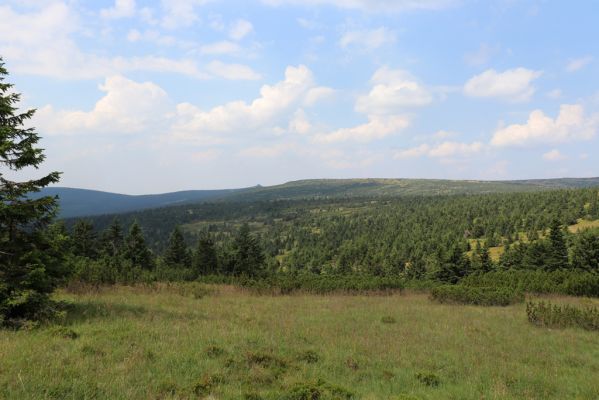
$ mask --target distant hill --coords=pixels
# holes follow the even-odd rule
[[[66,218],[93,215],[112,214],[209,201],[234,201],[239,202],[256,201],[364,197],[472,194],[521,192],[557,189],[580,188],[599,186],[599,178],[571,178],[507,181],[445,180],[421,179],[319,179],[294,181],[279,185],[225,190],[195,190],[149,195],[127,195],[91,190],[55,187],[47,188],[33,196],[51,195],[60,197],[60,216]]]
[[[92,215],[113,214],[155,208],[194,203],[222,197],[233,193],[237,190],[195,190],[149,195],[127,195],[93,190],[58,187],[44,188],[41,192],[32,194],[33,198],[44,196],[59,196],[60,217],[65,218],[78,217]]]

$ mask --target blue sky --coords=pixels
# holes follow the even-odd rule
[[[104,1],[4,0],[0,2],[0,51],[18,91],[23,93],[23,106],[39,109],[33,122],[42,136],[48,160],[38,173],[50,170],[64,171],[60,185],[138,194],[190,189],[224,188],[274,184],[297,179],[387,177],[392,178],[517,179],[599,175],[599,24],[599,3],[594,1],[444,0],[186,0],[170,1],[108,0]]]

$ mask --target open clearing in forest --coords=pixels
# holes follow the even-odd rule
[[[327,295],[257,296],[229,286],[212,287],[208,294],[198,285],[160,285],[153,287],[114,287],[83,294],[59,293],[56,297],[71,303],[71,313],[62,327],[52,326],[26,331],[0,331],[0,399],[25,399],[302,399],[302,393],[320,393],[320,399],[346,398],[349,393],[360,399],[596,399],[599,392],[599,334],[578,329],[545,329],[528,324],[524,304],[502,308],[433,304],[425,294],[396,294],[387,296],[347,295]],[[599,305],[599,300],[552,297],[551,302],[568,302],[580,305]]]

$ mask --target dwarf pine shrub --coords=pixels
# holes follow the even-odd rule
[[[526,308],[527,317],[530,322],[539,326],[559,328],[568,327],[579,327],[586,330],[599,331],[599,308],[595,307],[590,307],[580,308],[569,305],[554,305],[548,302],[528,302]]]
[[[522,292],[512,290],[512,289],[500,287],[470,287],[462,285],[445,285],[431,289],[430,296],[431,299],[440,303],[467,304],[485,306],[506,306],[521,302],[525,299]]]

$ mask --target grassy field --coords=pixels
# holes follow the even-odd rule
[[[212,293],[202,297],[203,290],[188,286],[160,286],[153,288],[114,287],[85,294],[60,293],[58,297],[71,303],[71,311],[62,327],[49,327],[26,331],[0,331],[0,399],[19,399],[343,399],[350,392],[356,399],[597,399],[599,392],[599,334],[577,329],[550,330],[533,326],[527,321],[523,304],[504,308],[440,305],[430,302],[425,294],[399,294],[387,296],[255,296],[230,287],[215,287]],[[552,298],[554,302],[571,302],[579,304],[599,304],[599,300]]]

